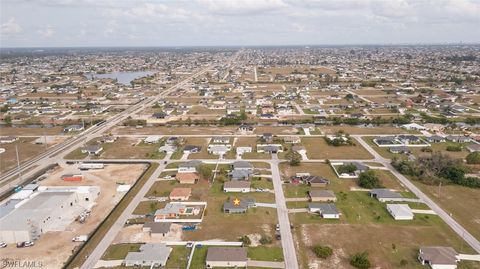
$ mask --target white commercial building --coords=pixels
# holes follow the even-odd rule
[[[41,187],[27,199],[23,200],[12,207],[8,207],[8,202],[2,205],[0,217],[0,242],[13,243],[36,240],[40,237],[42,233],[58,231],[62,231],[78,216],[87,209],[91,208],[100,191],[99,187],[95,186],[84,186],[80,187]]]

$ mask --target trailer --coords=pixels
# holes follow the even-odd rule
[[[103,169],[105,165],[102,163],[81,163],[79,167],[80,170],[84,170],[97,169]]]
[[[62,180],[67,181],[80,181],[84,179],[84,175],[80,174],[66,174],[61,176]]]

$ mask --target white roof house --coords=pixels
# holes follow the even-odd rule
[[[161,243],[157,244],[149,243],[141,246],[139,252],[129,252],[124,260],[125,266],[139,266],[158,267],[165,266],[168,259],[173,248],[165,246],[165,244]]]
[[[408,204],[387,204],[387,210],[395,220],[413,220],[414,215],[411,209]]]

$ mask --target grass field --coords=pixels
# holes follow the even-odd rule
[[[307,156],[311,159],[370,159],[374,157],[365,149],[358,143],[354,146],[341,146],[337,147],[328,145],[323,137],[302,137],[302,145],[306,146],[307,152]]]
[[[408,268],[416,269],[426,268],[417,261],[418,247],[425,245],[451,246],[463,253],[472,253],[472,250],[465,246],[461,239],[454,234],[447,225],[417,226],[366,224],[349,225],[345,224],[307,224],[297,227],[294,236],[297,246],[298,257],[301,261],[301,268],[349,268],[349,257],[357,252],[367,251],[373,268]],[[322,260],[315,257],[310,248],[317,244],[331,246],[335,254],[326,260]],[[460,263],[459,269],[479,269],[480,263]],[[403,267],[400,266],[401,260],[407,260],[407,265]]]

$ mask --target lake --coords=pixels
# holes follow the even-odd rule
[[[86,74],[87,79],[99,78],[102,79],[104,78],[115,79],[119,82],[118,83],[126,85],[130,85],[131,81],[154,74],[156,72],[150,71],[137,71],[135,72],[116,72],[101,74]]]

